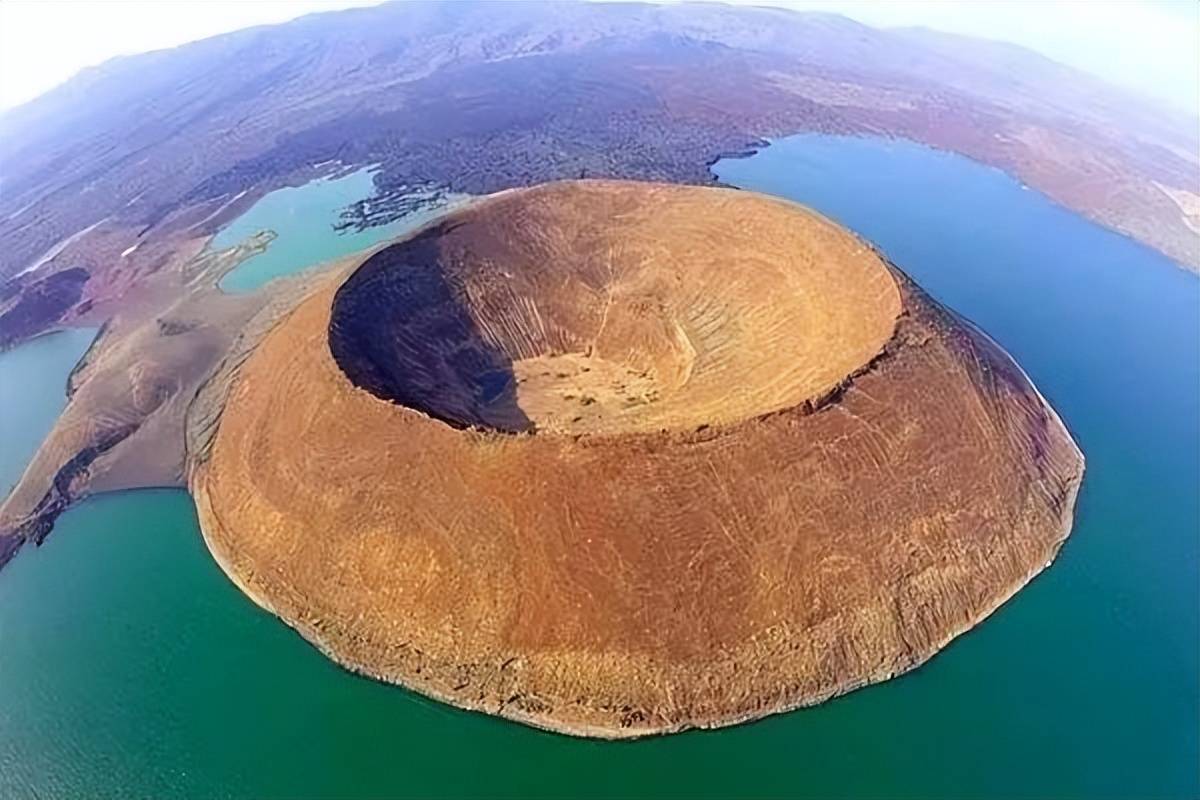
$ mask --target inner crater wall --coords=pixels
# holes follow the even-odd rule
[[[730,190],[711,190],[701,198],[684,187],[580,182],[494,196],[370,257],[340,288],[334,300],[329,341],[335,359],[352,382],[378,396],[460,427],[588,433],[682,429],[725,424],[794,405],[825,393],[878,353],[893,333],[901,299],[894,280],[877,253],[810,211]]]

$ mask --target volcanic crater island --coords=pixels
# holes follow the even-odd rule
[[[568,180],[474,198],[412,233],[342,261],[298,283],[252,314],[216,373],[200,382],[186,413],[186,476],[209,550],[236,585],[334,660],[357,672],[466,708],[573,735],[619,738],[729,725],[820,701],[911,670],[987,616],[1053,560],[1070,531],[1084,460],[1061,421],[1015,362],[985,334],[932,299],[873,247],[813,211],[786,201],[732,189],[607,180]]]

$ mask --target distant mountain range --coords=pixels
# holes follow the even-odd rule
[[[42,272],[75,265],[94,276],[81,298],[131,285],[128,263],[114,265],[91,241],[120,228],[135,238],[204,235],[226,219],[219,214],[192,232],[178,227],[192,209],[213,209],[244,190],[247,202],[322,162],[379,163],[381,189],[423,181],[475,192],[581,175],[710,182],[707,164],[720,155],[760,145],[762,138],[809,131],[902,136],[956,151],[1006,170],[1070,208],[1146,242],[1193,269],[1200,264],[1194,219],[1199,141],[1195,121],[1019,47],[919,29],[877,30],[836,15],[708,4],[404,3],[313,15],[286,24],[248,29],[168,50],[115,59],[0,117],[0,276],[13,277],[88,226],[104,223],[19,280],[26,284]]]

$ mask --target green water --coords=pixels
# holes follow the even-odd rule
[[[95,337],[96,329],[69,329],[41,336],[14,349],[0,354],[0,498],[4,497],[19,480],[28,462],[66,404],[65,392],[67,376]]]
[[[234,246],[262,230],[272,230],[277,235],[264,252],[245,260],[221,279],[220,287],[227,292],[244,293],[258,288],[269,281],[363,249],[412,229],[445,211],[444,205],[414,213],[392,223],[359,231],[335,231],[333,226],[340,221],[340,213],[351,204],[374,194],[372,174],[367,168],[342,176],[317,179],[298,187],[286,187],[267,194],[216,234],[209,246],[215,250]],[[448,202],[457,201],[460,196],[450,196]]]
[[[575,740],[460,711],[347,674],[242,597],[205,554],[189,499],[181,492],[147,491],[96,498],[66,513],[43,548],[24,550],[0,575],[0,796],[409,796],[932,797],[1193,797],[1197,795],[1200,526],[1200,283],[1152,252],[1070,214],[991,169],[912,145],[804,136],[776,144],[755,158],[717,164],[722,179],[802,199],[875,238],[928,288],[979,322],[1016,354],[1076,434],[1089,459],[1076,530],[1055,565],[991,618],[915,673],[820,706],[734,728],[620,744]]]

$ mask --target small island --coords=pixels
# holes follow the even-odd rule
[[[326,272],[290,311],[276,313],[200,391],[187,414],[187,477],[207,544],[222,568],[242,590],[343,666],[456,705],[573,735],[620,738],[728,725],[811,704],[911,670],[987,616],[1053,560],[1070,530],[1084,459],[1060,420],[1013,360],[981,331],[935,302],[872,247],[809,209],[777,199],[726,189],[614,181],[567,181],[492,194]]]

